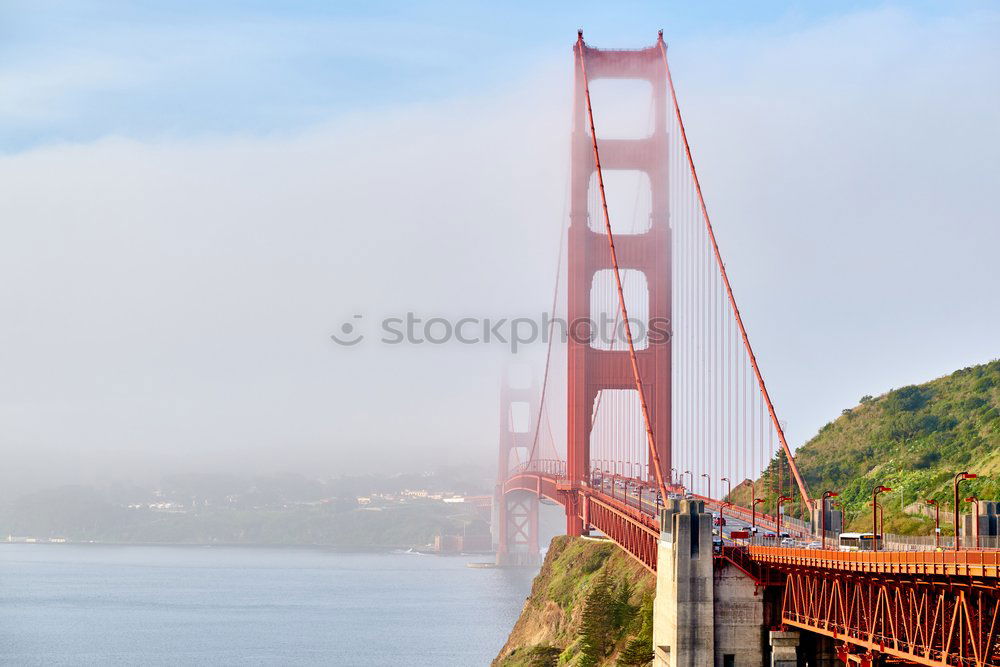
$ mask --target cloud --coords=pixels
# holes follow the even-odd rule
[[[358,312],[368,319],[407,310],[449,315],[533,315],[547,309],[566,182],[570,63],[565,53],[523,81],[442,101],[401,104],[330,117],[320,125],[264,135],[122,138],[40,146],[0,158],[0,313],[0,442],[7,490],[38,482],[205,467],[306,469],[320,475],[368,466],[420,465],[447,458],[492,461],[497,430],[496,393],[503,348],[335,348],[326,336]],[[713,220],[771,392],[797,443],[862,395],[921,380],[996,355],[998,233],[990,188],[998,176],[997,89],[996,14],[918,19],[903,11],[857,13],[795,30],[764,28],[671,42],[672,66]],[[35,82],[22,89],[64,91],[58,67],[45,74],[7,70]],[[125,82],[150,71],[114,72],[95,62],[85,93],[106,76]]]
[[[370,317],[409,311],[448,315],[535,314],[544,310],[555,252],[563,181],[564,107],[547,74],[506,94],[348,118],[292,136],[160,143],[111,138],[88,144],[47,147],[0,159],[0,182],[4,182],[0,307],[11,315],[0,330],[0,368],[9,381],[0,390],[4,450],[20,463],[55,469],[122,472],[142,460],[146,469],[172,465],[256,465],[302,467],[318,462],[326,472],[354,468],[374,451],[395,452],[410,466],[426,460],[422,447],[443,448],[458,457],[489,461],[493,431],[482,424],[494,419],[498,350],[339,350],[327,338],[343,320],[360,311]]]

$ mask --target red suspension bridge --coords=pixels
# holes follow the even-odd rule
[[[797,506],[802,516],[829,516],[829,500],[812,498],[794,460],[750,341],[709,215],[684,127],[662,35],[652,47],[636,50],[606,50],[587,46],[581,32],[574,47],[575,78],[568,214],[552,309],[563,308],[568,325],[564,351],[551,330],[542,386],[503,386],[497,500],[498,563],[528,564],[538,557],[538,503],[543,497],[565,507],[567,535],[602,533],[653,572],[657,567],[665,505],[678,498],[702,502],[707,508],[793,538],[806,536],[807,523],[782,516],[781,503]],[[727,542],[715,552],[716,559],[736,568],[781,603],[772,625],[808,631],[833,641],[840,660],[867,664],[895,660],[930,665],[1000,665],[1000,554],[996,550],[896,551],[847,552],[782,546]],[[603,113],[644,111],[648,116],[625,135],[603,130]],[[623,104],[618,85],[626,82],[642,94],[641,104]],[[565,420],[565,446],[556,435]]]

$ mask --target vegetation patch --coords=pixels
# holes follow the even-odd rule
[[[611,542],[562,536],[553,540],[521,615],[506,644],[493,664],[505,667],[644,665],[652,659],[652,603],[655,590],[655,577]]]

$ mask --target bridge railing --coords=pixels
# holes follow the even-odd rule
[[[514,475],[528,473],[535,473],[559,477],[565,476],[566,472],[566,461],[555,459],[535,459],[517,465],[510,469],[509,475]]]
[[[954,551],[954,536],[942,536],[937,543],[933,536],[910,536],[885,534],[879,551],[894,552],[919,552]],[[800,538],[789,538],[769,537],[761,532],[746,539],[736,540],[740,544],[771,547],[784,546],[806,547],[812,549],[821,549],[822,541],[819,535],[805,535]],[[1000,536],[980,536],[978,545],[974,537],[969,538],[962,536],[960,547],[961,551],[1000,551]],[[840,550],[840,534],[827,531],[825,549],[832,550]]]

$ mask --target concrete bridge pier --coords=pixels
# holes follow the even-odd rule
[[[769,641],[771,649],[771,667],[797,667],[798,661],[798,649],[800,638],[798,631],[769,631]]]
[[[661,532],[658,548],[657,579],[653,626],[654,666],[659,667],[766,667],[765,659],[769,653],[775,666],[786,667],[789,655],[793,667],[796,660],[797,633],[768,633],[765,623],[765,596],[750,577],[734,566],[714,558],[711,514],[705,511],[701,500],[669,501],[661,513]]]

